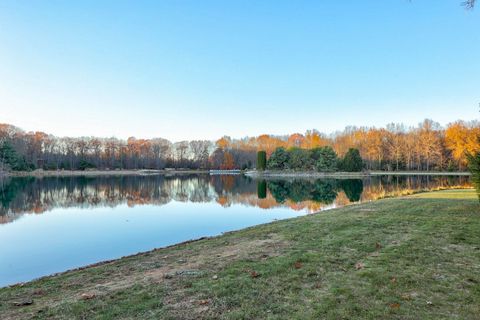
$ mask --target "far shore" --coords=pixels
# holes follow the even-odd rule
[[[393,176],[419,175],[450,176],[467,176],[472,175],[468,172],[410,171],[373,171],[351,172],[321,172],[309,171],[305,172],[299,171],[267,171],[248,170],[238,172],[250,177],[255,177],[302,178],[360,178],[372,176],[390,175]],[[45,170],[23,171],[0,172],[0,176],[19,177],[56,177],[79,176],[127,176],[166,175],[201,174],[211,174],[210,170],[197,170],[181,169],[173,170],[169,169],[157,170],[143,169],[141,170],[87,170],[83,171],[79,170]],[[226,174],[230,174],[232,170],[215,170],[214,174],[218,175],[224,171]]]
[[[245,172],[245,175],[253,177],[273,177],[286,178],[290,177],[297,178],[359,178],[373,176],[378,176],[387,175],[396,176],[419,175],[451,176],[471,176],[470,172],[456,172],[422,171],[373,171],[351,172],[321,172],[309,171],[305,172],[285,171],[258,171],[249,171]]]
[[[3,175],[7,176],[16,177],[43,177],[56,176],[60,177],[69,176],[132,176],[136,175],[140,176],[151,175],[171,175],[194,174],[206,174],[210,172],[206,170],[190,170],[184,169],[172,170],[152,170],[146,169],[144,170],[87,170],[83,171],[79,170],[36,170],[28,172],[26,171],[20,171],[4,172]],[[0,172],[0,176],[3,174]]]

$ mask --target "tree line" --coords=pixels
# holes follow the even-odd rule
[[[39,168],[50,170],[84,170],[92,168],[103,169],[161,169],[168,168],[209,169],[240,169],[255,168],[257,164],[257,151],[264,150],[268,159],[288,156],[288,161],[279,162],[270,161],[269,166],[281,169],[285,167],[327,171],[334,170],[332,166],[335,151],[337,159],[343,159],[350,149],[357,149],[363,161],[364,168],[368,170],[423,170],[454,171],[467,169],[467,154],[473,154],[480,149],[480,144],[477,138],[480,134],[480,125],[478,121],[457,121],[444,128],[434,121],[428,119],[413,128],[400,124],[389,124],[385,128],[365,127],[348,127],[342,131],[327,135],[315,130],[283,136],[265,135],[235,139],[225,136],[214,142],[205,140],[182,141],[173,143],[163,138],[141,139],[131,137],[126,140],[114,138],[82,137],[58,137],[42,132],[26,132],[12,125],[0,123],[0,170],[29,170]]]
[[[467,154],[473,154],[480,149],[480,143],[477,138],[480,134],[480,123],[476,121],[458,121],[451,123],[445,128],[441,127],[439,123],[427,119],[413,127],[407,127],[402,124],[389,124],[385,128],[365,127],[348,127],[342,131],[327,135],[311,129],[304,134],[297,133],[287,136],[280,136],[264,135],[239,139],[224,137],[217,142],[224,148],[230,150],[264,150],[268,159],[279,147],[288,150],[294,150],[294,162],[303,151],[297,149],[311,150],[324,147],[331,147],[336,153],[338,158],[343,158],[351,148],[358,150],[363,161],[364,168],[368,170],[375,170],[396,171],[400,170],[417,171],[464,171],[468,167]],[[305,164],[293,165],[290,162],[289,167],[301,167]],[[312,166],[307,160],[306,168]]]

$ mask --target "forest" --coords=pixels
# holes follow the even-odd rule
[[[467,169],[467,154],[475,154],[480,148],[480,123],[476,121],[456,121],[443,127],[438,123],[428,119],[413,127],[408,127],[402,124],[389,124],[385,128],[365,127],[347,127],[344,131],[327,134],[315,130],[283,136],[265,135],[235,139],[225,136],[216,141],[200,140],[173,142],[161,138],[143,139],[131,137],[126,140],[116,138],[82,137],[58,137],[42,132],[28,132],[9,124],[0,124],[0,170],[11,170],[26,171],[35,169],[54,170],[77,170],[100,169],[104,170],[133,169],[244,169],[256,167],[257,151],[265,151],[268,161],[267,166],[271,169],[286,169],[285,165],[274,160],[290,154],[289,168],[310,170],[333,171],[331,159],[343,159],[350,149],[357,149],[363,161],[363,169],[393,171],[399,170],[420,171],[463,171]],[[321,161],[304,161],[305,150],[310,150],[308,156]]]

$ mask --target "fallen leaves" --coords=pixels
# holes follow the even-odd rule
[[[303,266],[301,262],[298,261],[294,263],[294,267],[295,269],[299,269],[303,267],[301,266]]]
[[[255,270],[249,269],[245,269],[242,271],[249,273],[250,277],[252,278],[256,278],[260,277],[260,273],[256,272]]]
[[[390,280],[391,283],[394,284],[398,281],[397,280],[396,277],[392,277]]]
[[[95,298],[96,295],[93,293],[85,293],[81,294],[80,298],[83,300],[89,300]]]
[[[401,295],[401,298],[404,300],[408,301],[412,299],[412,296],[409,294],[405,294]]]
[[[382,247],[382,245],[378,242],[377,241],[375,245],[376,249],[376,250],[380,250]]]
[[[400,308],[400,304],[398,303],[393,303],[389,305],[391,307],[389,308],[396,309]]]
[[[198,303],[200,305],[207,305],[211,302],[210,301],[205,299],[206,300],[199,300]]]

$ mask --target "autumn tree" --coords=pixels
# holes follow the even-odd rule
[[[224,151],[223,161],[220,167],[221,169],[226,170],[230,170],[235,169],[235,163],[232,154],[227,151],[225,153]]]
[[[311,149],[315,148],[329,145],[329,141],[324,135],[320,133],[316,130],[308,130],[305,134],[305,135],[302,142],[302,140],[298,141],[301,142],[301,147],[307,149]]]
[[[427,118],[419,127],[419,144],[420,148],[419,152],[423,159],[425,164],[426,171],[429,171],[431,167],[435,162],[438,158],[440,154],[440,149],[439,128],[439,124]]]
[[[404,131],[404,126],[399,124],[392,124],[387,125],[386,140],[386,147],[387,153],[395,165],[395,170],[399,171],[400,164],[403,159],[403,151],[405,150],[404,146],[405,142]]]
[[[289,147],[293,148],[294,147],[300,148],[305,142],[305,138],[302,134],[298,133],[296,133],[289,136],[287,142]]]
[[[447,148],[451,150],[453,159],[456,161],[460,169],[466,168],[467,164],[467,154],[473,154],[480,149],[480,143],[477,137],[480,136],[480,126],[478,122],[473,122],[467,123],[463,121],[458,121],[448,125],[445,131],[445,143]]]
[[[216,169],[222,168],[221,167],[224,161],[224,153],[223,149],[219,148],[216,148],[209,158],[210,167]]]
[[[366,139],[366,159],[368,162],[369,168],[374,169],[382,169],[382,162],[384,159],[386,152],[386,142],[387,134],[385,130],[373,128],[367,132]],[[350,153],[350,147],[349,150]]]
[[[231,138],[227,136],[225,136],[216,141],[216,144],[218,148],[224,149],[224,150],[229,148],[231,143]]]

